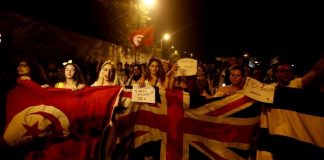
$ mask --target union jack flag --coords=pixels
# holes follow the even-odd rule
[[[189,109],[189,95],[181,91],[168,90],[158,89],[157,103],[153,104],[131,102],[131,93],[129,90],[124,92],[121,99],[121,104],[125,109],[115,116],[114,134],[116,135],[116,146],[110,147],[113,148],[109,154],[112,159],[159,159],[163,160],[200,159],[203,157],[206,159],[221,159],[242,160],[248,158],[252,140],[258,127],[260,116],[260,106],[253,100],[245,96],[240,92],[231,96],[218,100],[213,101],[203,106],[193,109]]]

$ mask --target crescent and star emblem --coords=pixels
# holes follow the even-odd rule
[[[133,41],[134,45],[138,47],[139,45],[140,47],[140,43],[141,44],[144,37],[144,35],[136,35],[133,37]]]
[[[8,125],[4,134],[4,139],[8,144],[12,146],[16,146],[30,141],[35,138],[49,136],[53,135],[63,137],[69,136],[69,127],[70,123],[66,115],[62,111],[57,108],[52,106],[42,105],[37,106],[32,106],[28,107],[15,115],[12,119]]]

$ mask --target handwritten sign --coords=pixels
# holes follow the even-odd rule
[[[197,74],[197,60],[188,58],[182,58],[177,61],[178,67],[178,68],[175,74],[176,77],[181,76],[192,76]]]
[[[150,86],[151,85],[147,85],[144,87],[139,87],[139,85],[137,84],[133,84],[132,95],[132,101],[135,102],[153,103],[155,103],[155,91],[154,87]]]
[[[260,82],[255,79],[248,77],[247,76],[246,82],[243,89],[243,93],[247,96],[256,100],[267,103],[273,103],[274,96],[275,86],[265,84]]]

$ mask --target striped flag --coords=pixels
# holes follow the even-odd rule
[[[273,104],[267,104],[263,109],[261,117],[261,127],[258,147],[257,156],[257,160],[297,159],[324,160],[324,112],[322,108],[323,104],[324,94],[323,93],[300,89],[281,87],[277,87]]]
[[[131,92],[127,91],[123,93],[121,105],[125,109],[116,115],[115,127],[114,135],[116,135],[116,146],[108,147],[113,149],[106,155],[111,155],[111,159],[127,158],[128,159],[147,159],[151,158],[165,160],[200,159],[204,158],[209,159],[222,159],[241,160],[248,159],[250,154],[251,142],[259,125],[260,111],[260,104],[245,96],[240,92],[231,96],[218,100],[213,101],[203,106],[193,109],[188,109],[189,103],[189,95],[179,91],[158,89],[157,104],[137,103],[131,101]]]

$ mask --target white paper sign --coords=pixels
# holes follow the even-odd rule
[[[139,85],[137,84],[133,84],[132,95],[132,101],[135,102],[153,103],[155,103],[155,91],[154,87],[150,86],[151,85],[147,85],[144,87],[139,87]]]
[[[267,103],[273,103],[275,88],[275,86],[265,84],[260,82],[255,79],[248,77],[247,76],[246,82],[243,89],[243,93],[247,96],[256,100]]]
[[[178,68],[175,74],[176,77],[181,76],[192,76],[197,74],[197,60],[188,58],[182,58],[177,61]]]

